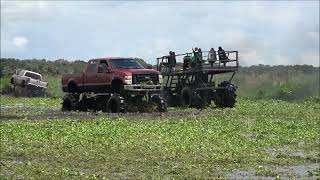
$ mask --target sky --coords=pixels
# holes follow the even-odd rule
[[[126,57],[140,57],[154,65],[156,57],[167,55],[170,50],[180,53],[191,52],[191,47],[199,47],[203,50],[208,50],[212,47],[216,49],[221,46],[226,50],[239,50],[240,65],[245,66],[262,64],[273,65],[287,65],[304,64],[319,66],[319,1],[230,1],[226,2],[220,1],[104,1],[1,1],[1,58],[14,58],[25,59],[32,58],[53,60],[57,59],[80,60],[88,60],[92,58],[117,56]]]

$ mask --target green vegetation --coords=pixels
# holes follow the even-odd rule
[[[30,107],[47,108],[60,108],[61,106],[61,99],[57,98],[18,98],[7,96],[9,97],[1,97],[1,107]],[[4,111],[3,113],[5,113]]]
[[[234,77],[233,81],[238,87],[237,93],[242,97],[247,97],[259,99],[270,99],[293,100],[300,100],[320,95],[319,88],[320,90],[319,81],[320,71],[319,67],[314,67],[305,65],[287,66],[272,66],[258,65],[260,66],[242,67],[240,68],[238,73]],[[219,81],[227,79],[231,76],[223,73],[221,76],[217,76],[217,80]]]
[[[18,119],[28,115],[22,111],[2,111],[2,116],[15,114],[11,120],[0,121],[1,145],[0,160],[1,167],[0,178],[30,178],[35,177],[40,179],[48,177],[56,179],[75,178],[90,178],[94,179],[113,178],[130,178],[135,179],[148,178],[226,178],[231,171],[255,169],[256,175],[269,176],[280,176],[272,167],[318,163],[320,159],[319,149],[320,143],[320,104],[313,100],[289,102],[274,100],[251,100],[240,97],[236,108],[217,109],[213,106],[201,111],[193,109],[173,109],[177,112],[181,112],[181,116],[160,116],[153,114],[149,116],[114,115],[101,113],[70,113],[74,114],[81,114],[81,119],[62,113],[63,117],[46,117],[23,120]],[[22,103],[24,107],[51,108],[59,107],[60,100],[35,98],[26,99],[18,98],[1,97],[1,107],[13,108]],[[317,171],[310,171],[306,176],[317,177]],[[200,115],[190,115],[194,112]]]
[[[10,83],[11,77],[7,76],[8,77],[1,77],[0,80],[0,91],[3,92],[3,91],[6,87],[6,86],[10,85]]]
[[[47,91],[48,95],[52,97],[61,97],[59,98],[63,97],[64,94],[62,90],[61,83],[61,76],[54,77],[50,76],[51,77],[44,77],[47,82],[49,82],[48,84]]]

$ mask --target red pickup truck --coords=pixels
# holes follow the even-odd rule
[[[99,93],[108,92],[115,92],[119,93],[121,90],[144,91],[157,91],[161,90],[162,76],[158,71],[151,69],[146,69],[139,63],[138,59],[132,58],[103,58],[99,59],[94,59],[89,61],[84,69],[83,73],[74,75],[70,74],[62,76],[62,87],[64,92],[80,93],[83,92],[94,92]]]
[[[163,79],[161,73],[155,70],[146,68],[140,63],[141,59],[135,58],[101,58],[89,60],[84,69],[83,73],[74,75],[70,74],[64,75],[62,78],[62,91],[70,93],[63,99],[66,101],[68,110],[72,109],[70,103],[74,104],[81,101],[81,94],[92,93],[100,94],[105,93],[109,102],[114,96],[118,97],[115,103],[119,104],[121,99],[125,99],[129,103],[132,98],[136,99],[146,95],[151,97],[146,99],[158,99],[157,102],[163,101],[161,95]],[[115,112],[119,110],[117,106]]]

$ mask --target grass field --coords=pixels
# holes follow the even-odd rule
[[[241,178],[238,172],[245,172],[249,177],[298,178],[320,178],[320,155],[319,151],[320,143],[320,103],[314,100],[295,102],[288,102],[272,100],[259,100],[239,99],[235,109],[219,109],[211,107],[201,111],[194,109],[169,109],[169,113],[161,114],[156,113],[139,115],[123,114],[118,115],[95,112],[77,112],[65,114],[59,111],[60,105],[60,99],[1,97],[1,120],[0,124],[1,142],[0,164],[1,168],[0,178],[37,178],[41,179],[49,177],[54,179],[77,178],[90,178],[95,179],[112,178],[129,179],[154,178],[198,178],[202,179],[213,178]],[[57,114],[48,116],[36,116],[36,114],[48,114],[42,109],[51,109]],[[298,167],[298,170],[286,171],[287,167]]]

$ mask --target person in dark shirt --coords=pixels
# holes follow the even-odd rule
[[[176,62],[175,52],[171,51],[169,53],[168,59],[169,71],[172,72],[170,71],[175,70]]]
[[[220,47],[219,46],[218,51],[219,61],[225,65],[223,66],[226,66],[226,62],[229,60],[224,50]]]

